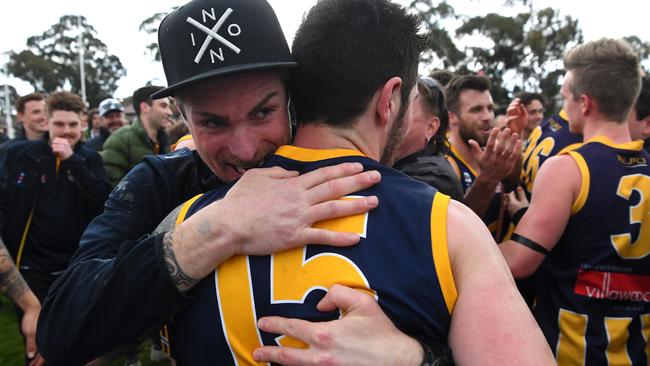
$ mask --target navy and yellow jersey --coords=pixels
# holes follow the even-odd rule
[[[650,210],[650,154],[642,150],[641,141],[615,145],[608,138],[596,137],[575,150],[567,153],[575,160],[581,171],[581,191],[572,206],[571,215],[563,235],[541,266],[538,275],[538,294],[535,315],[560,365],[650,365],[648,340],[650,336]]]
[[[494,239],[499,243],[509,237],[514,229],[514,225],[511,225],[506,213],[500,213],[501,207],[501,194],[502,184],[498,184],[497,189],[485,213],[481,218],[490,231]],[[478,174],[464,159],[456,147],[450,145],[449,155],[447,157],[454,170],[460,179],[463,190],[463,194],[466,194],[469,189],[474,182]],[[502,223],[501,230],[498,230],[498,225],[500,214]]]
[[[344,162],[361,162],[367,170],[377,169],[383,177],[380,184],[342,199],[353,199],[360,196],[377,195],[381,205],[369,213],[321,222],[314,226],[338,231],[359,233],[361,237],[360,244],[347,248],[311,245],[267,256],[236,256],[221,264],[213,275],[202,281],[195,290],[196,301],[174,317],[175,355],[185,364],[241,365],[254,363],[251,357],[253,350],[261,345],[298,345],[299,341],[263,332],[256,327],[256,320],[264,316],[274,315],[318,321],[332,320],[339,317],[339,312],[321,313],[315,307],[331,284],[340,284],[364,291],[378,299],[379,305],[399,328],[408,334],[421,337],[428,342],[446,343],[452,312],[457,296],[446,243],[446,215],[449,198],[429,186],[372,160],[353,150],[311,150],[283,145],[265,164],[305,173],[319,168]],[[187,215],[181,215],[180,221],[225,195],[228,188],[207,193],[186,205]]]
[[[558,114],[552,116],[533,130],[527,141],[527,147],[524,152],[522,163],[522,170],[521,179],[524,189],[530,198],[534,180],[539,169],[546,159],[563,152],[572,150],[580,146],[582,142],[582,135],[574,134],[569,131],[568,117],[565,111],[561,110]]]

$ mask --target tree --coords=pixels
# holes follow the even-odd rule
[[[91,106],[97,106],[102,99],[112,96],[117,87],[117,81],[126,75],[126,71],[117,56],[110,54],[106,45],[97,37],[97,33],[93,26],[88,24],[85,18],[72,15],[64,15],[59,21],[41,35],[30,37],[27,41],[27,50],[17,53],[11,53],[8,67],[11,74],[32,84],[36,89],[46,92],[52,92],[61,89],[68,83],[71,87],[73,92],[80,93],[81,85],[79,69],[79,33],[83,31],[84,65],[87,100]]]
[[[636,36],[628,36],[624,38],[633,48],[639,55],[640,60],[646,71],[648,74],[648,66],[650,66],[650,42],[645,42],[640,39]]]
[[[179,8],[176,6],[171,9],[167,12],[160,12],[155,14],[141,22],[139,29],[142,33],[143,32],[152,38],[152,41],[146,45],[146,53],[150,54],[155,61],[161,61],[160,52],[156,36],[157,34],[159,25],[166,15]]]
[[[465,44],[463,55],[457,62],[450,62],[448,68],[459,73],[482,72],[493,81],[492,95],[497,104],[507,105],[517,92],[522,90],[543,92],[547,100],[547,109],[554,110],[560,86],[558,80],[563,73],[561,61],[566,50],[576,44],[582,42],[582,34],[577,21],[569,16],[561,17],[559,11],[549,8],[535,10],[531,0],[512,0],[505,5],[514,8],[517,3],[521,3],[524,9],[512,16],[493,13],[474,17],[456,17],[462,20],[462,25],[455,29],[455,41],[459,44]],[[429,14],[421,11],[421,5],[417,9],[433,30],[439,29],[439,24],[431,22]],[[413,3],[430,3],[434,0],[419,0]],[[437,6],[430,5],[434,10]]]

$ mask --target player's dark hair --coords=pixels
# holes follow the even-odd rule
[[[636,119],[641,120],[646,117],[650,115],[650,76],[647,75],[642,77],[641,89],[636,105]]]
[[[427,38],[418,34],[420,23],[418,17],[408,14],[404,8],[387,0],[320,0],[309,12],[298,29],[292,47],[292,54],[298,65],[292,83],[292,96],[300,123],[325,123],[347,129],[365,110],[378,89],[394,76],[402,78],[400,113],[408,107],[410,93],[417,80],[418,62]]]
[[[456,114],[460,114],[460,95],[463,90],[474,90],[479,92],[490,91],[491,87],[491,82],[487,77],[478,75],[461,75],[453,78],[446,87],[445,94],[447,102],[447,106],[448,110]]]
[[[529,106],[534,100],[538,100],[543,106],[545,102],[544,98],[541,94],[522,91],[515,96],[520,99],[524,106]]]
[[[429,77],[438,81],[443,87],[447,85],[456,75],[452,72],[448,70],[440,69],[434,69],[429,75]]]
[[[446,153],[448,149],[446,136],[449,129],[449,120],[444,93],[443,87],[436,79],[425,77],[418,80],[418,91],[424,107],[424,111],[431,116],[437,116],[440,122],[439,128],[428,143],[433,146],[433,155]]]

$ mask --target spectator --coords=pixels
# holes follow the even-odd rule
[[[19,142],[11,145],[0,159],[0,223],[1,235],[25,280],[38,299],[42,304],[50,287],[67,266],[69,260],[79,245],[79,240],[87,224],[101,211],[109,189],[101,159],[98,154],[86,149],[81,141],[80,115],[84,107],[81,97],[68,92],[57,92],[47,98],[47,116],[49,120],[49,132],[46,139]],[[22,312],[18,310],[18,318],[22,318]]]
[[[124,116],[124,108],[117,100],[110,98],[101,101],[98,109],[100,120],[99,134],[89,139],[86,143],[86,147],[95,151],[101,151],[105,142],[111,134],[124,126],[127,122]]]
[[[93,108],[88,111],[88,124],[87,128],[84,132],[84,139],[88,140],[98,135],[100,130],[100,118],[99,113],[97,108]]]
[[[109,180],[114,186],[137,164],[147,155],[163,154],[170,151],[169,141],[165,132],[165,128],[171,125],[171,119],[172,114],[169,97],[152,101],[150,95],[164,88],[156,86],[145,86],[135,91],[132,98],[133,106],[136,114],[136,118],[132,125],[127,126],[112,134],[105,142],[101,153]]]

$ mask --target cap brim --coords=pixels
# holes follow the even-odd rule
[[[113,108],[115,109],[110,109],[106,111],[102,114],[100,114],[100,117],[103,117],[110,112],[115,111],[125,112],[124,111],[124,109]]]
[[[151,99],[158,99],[173,96],[177,90],[188,85],[218,77],[230,75],[243,72],[265,70],[286,69],[298,67],[296,62],[272,62],[270,63],[256,63],[244,65],[235,65],[221,68],[202,73],[193,77],[165,88],[151,95]]]

